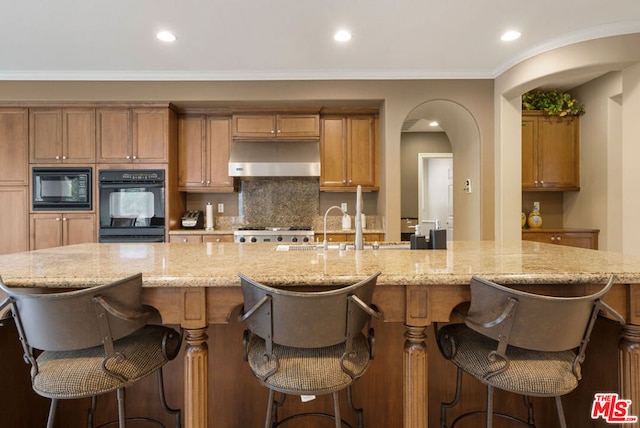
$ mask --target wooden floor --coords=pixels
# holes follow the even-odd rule
[[[209,400],[209,426],[213,428],[231,428],[262,427],[268,392],[252,376],[242,357],[242,325],[233,322],[227,326],[211,326],[208,331],[210,348],[209,369],[211,385]],[[402,415],[403,385],[402,381],[404,328],[400,323],[385,324],[375,323],[377,354],[365,376],[354,386],[354,402],[365,409],[365,426],[369,428],[399,428],[403,426]],[[0,411],[3,426],[14,428],[45,427],[49,401],[36,395],[31,389],[29,381],[29,366],[22,361],[20,346],[12,325],[0,329],[0,377],[3,386],[0,390]],[[617,384],[617,368],[606,361],[616,361],[617,325],[606,321],[598,321],[583,369],[585,379],[576,391],[564,398],[568,427],[584,428],[609,426],[601,420],[592,421],[588,414],[594,392],[614,391]],[[429,328],[429,427],[439,427],[439,403],[452,398],[455,385],[455,367],[440,356]],[[152,415],[162,420],[168,427],[173,426],[171,418],[163,416],[158,404],[155,377],[151,376],[127,390],[127,407],[129,415]],[[89,399],[60,402],[57,428],[85,428]],[[182,354],[177,359],[166,366],[167,398],[170,406],[182,406]],[[482,384],[465,376],[463,402],[459,409],[452,410],[449,422],[457,414],[484,405],[485,390]],[[534,399],[538,427],[557,428],[552,399]],[[305,405],[296,397],[290,397],[281,415],[312,408],[332,412],[331,397],[321,397]],[[499,391],[496,395],[496,408],[525,415],[521,397]],[[116,416],[115,393],[100,398],[96,424],[102,423]],[[332,427],[332,421],[323,419],[298,420],[288,425],[297,428],[313,428]],[[477,428],[484,425],[477,417],[460,424],[459,428]],[[348,411],[347,403],[343,399],[342,408],[345,419],[355,422]],[[514,426],[506,424],[496,424],[496,428]]]

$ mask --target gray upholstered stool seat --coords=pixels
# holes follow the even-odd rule
[[[578,386],[578,378],[572,373],[572,366],[576,356],[573,351],[553,352],[533,351],[515,347],[507,348],[506,354],[510,361],[509,370],[497,374],[485,380],[486,376],[504,366],[505,362],[499,359],[492,361],[487,356],[498,347],[498,342],[476,332],[461,324],[452,324],[441,328],[439,338],[442,352],[447,356],[451,355],[452,347],[452,340],[455,345],[456,353],[449,359],[455,364],[466,372],[484,383],[488,383],[497,388],[523,395],[536,396],[551,396],[566,395]]]
[[[180,337],[173,329],[155,325],[148,325],[134,333],[114,342],[115,351],[123,357],[120,359],[115,357],[106,364],[107,369],[127,380],[126,382],[108,374],[101,368],[105,349],[101,346],[72,351],[44,351],[37,358],[38,372],[33,380],[33,389],[41,395],[49,398],[70,399],[89,397],[128,386],[154,372],[169,361],[162,349],[163,336],[167,335],[167,347],[170,355],[175,353],[180,344]]]
[[[345,351],[345,344],[341,343],[333,346],[318,348],[302,348],[288,347],[274,344],[273,352],[277,357],[281,368],[266,378],[263,384],[276,391],[288,394],[315,394],[320,395],[342,390],[352,384],[354,380],[350,375],[341,368],[340,359]],[[264,339],[254,335],[249,342],[247,354],[249,364],[253,373],[258,379],[262,379],[275,368],[276,363],[274,359],[264,358],[266,347]],[[368,340],[361,332],[353,341],[353,352],[344,359],[343,363],[350,372],[357,378],[363,375],[370,363],[370,353]]]

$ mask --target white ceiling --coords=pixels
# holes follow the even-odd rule
[[[536,54],[571,43],[612,35],[640,32],[640,0],[582,0],[578,2],[551,0],[451,0],[439,2],[410,0],[17,0],[2,0],[0,7],[0,80],[233,80],[494,78],[515,64]],[[333,41],[333,33],[343,27],[353,33],[352,41],[343,45]],[[163,44],[154,37],[159,30],[171,30],[178,40],[171,44]],[[519,40],[509,43],[500,41],[500,35],[511,28],[523,33]]]

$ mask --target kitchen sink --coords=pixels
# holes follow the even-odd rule
[[[410,242],[383,242],[376,244],[364,244],[364,250],[406,250],[410,249]],[[320,243],[318,244],[278,244],[275,251],[322,251],[324,246]],[[354,251],[354,243],[340,244],[333,243],[328,245],[327,250],[335,250]]]

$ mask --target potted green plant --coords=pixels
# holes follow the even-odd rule
[[[579,116],[585,113],[584,105],[581,104],[567,92],[560,92],[556,90],[533,90],[522,95],[522,110],[538,110],[545,111],[547,114],[557,116]]]

